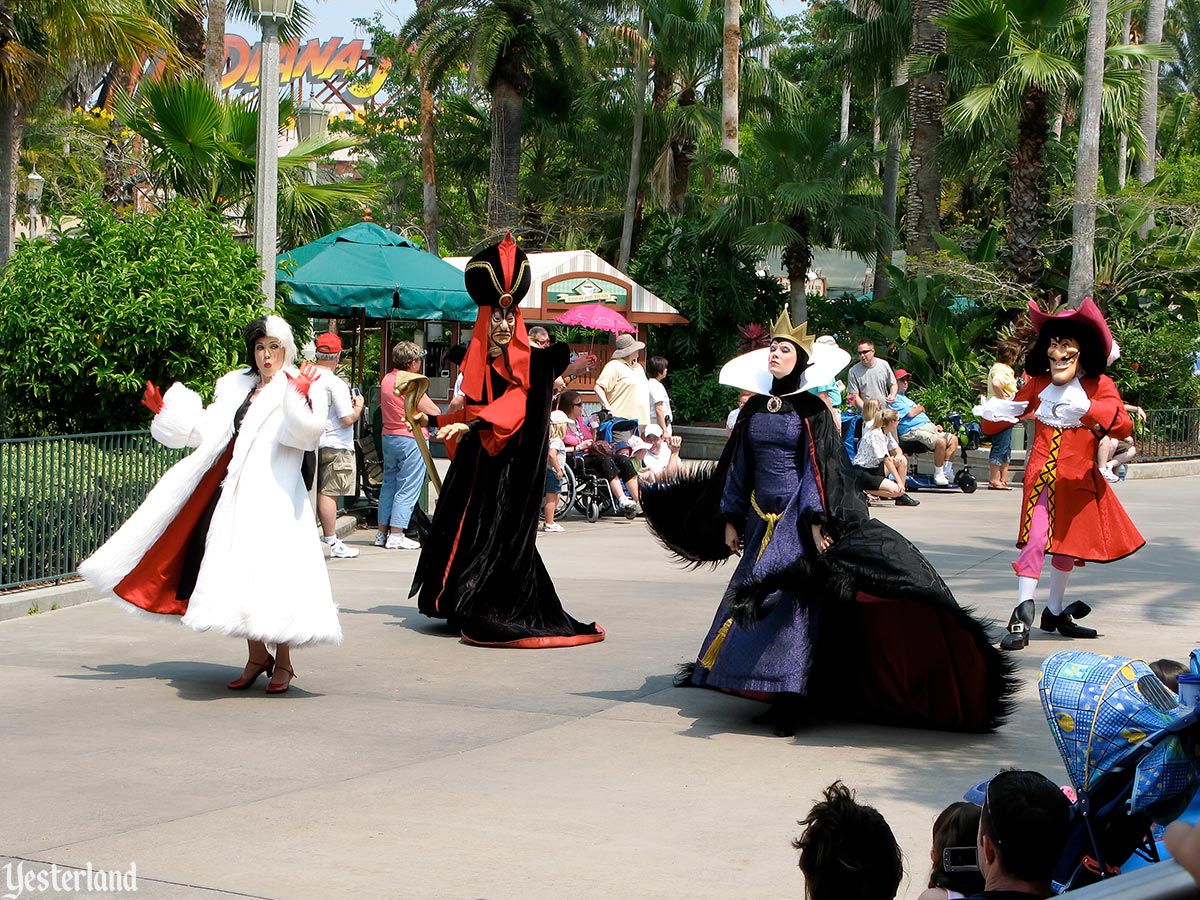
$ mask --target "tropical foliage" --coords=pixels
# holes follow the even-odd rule
[[[167,205],[159,214],[119,216],[98,200],[88,201],[80,211],[82,221],[68,233],[21,244],[10,260],[0,284],[0,353],[7,362],[0,370],[0,391],[7,403],[6,428],[15,434],[64,434],[144,426],[147,418],[138,402],[147,379],[165,387],[178,380],[202,392],[239,361],[244,350],[239,328],[263,311],[253,247],[235,242],[232,233],[213,212],[182,198]]]
[[[766,0],[650,0],[628,5],[586,0],[420,0],[407,22],[365,21],[376,55],[392,59],[381,101],[281,156],[279,211],[285,247],[352,222],[370,205],[378,221],[452,254],[470,253],[502,228],[512,228],[530,250],[593,249],[680,310],[690,324],[650,329],[651,351],[669,356],[680,418],[719,420],[729,400],[713,374],[738,348],[739,330],[765,325],[783,307],[847,344],[869,336],[918,378],[914,388],[934,410],[967,404],[998,340],[1022,341],[1028,300],[1052,306],[1066,298],[1073,269],[1111,317],[1129,349],[1115,368],[1126,389],[1150,403],[1191,403],[1195,382],[1184,363],[1196,350],[1200,200],[1200,0],[1174,0],[1166,13],[1162,43],[1150,42],[1164,0],[1111,0],[1085,66],[1090,4],[1084,0],[821,0],[800,15],[778,21]],[[122,210],[135,205],[169,208],[172,198],[188,198],[231,229],[247,230],[256,151],[255,105],[214,96],[198,77],[201,60],[211,86],[215,55],[204,48],[203,30],[245,13],[245,0],[119,0],[126,28],[92,21],[74,26],[47,0],[0,1],[0,115],[0,180],[18,183],[16,160],[4,170],[6,121],[25,142],[19,168],[47,178],[42,211],[67,216],[85,191]],[[828,297],[807,293],[826,249],[847,250],[875,270],[873,287]],[[116,76],[152,35],[178,64],[123,95]],[[723,67],[726,11],[740,5],[740,38],[729,47],[739,77],[735,93]],[[1136,374],[1134,351],[1170,361],[1170,376]],[[1094,96],[1100,98],[1099,148],[1079,125]],[[737,99],[737,133],[723,133],[723,98]],[[1096,239],[1092,251],[1072,230],[1094,212]],[[333,153],[352,158],[353,176],[334,176]],[[1076,164],[1099,151],[1099,178]],[[102,108],[78,111],[82,95]]]

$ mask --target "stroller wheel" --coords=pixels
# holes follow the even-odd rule
[[[601,507],[599,503],[594,500],[588,505],[586,515],[588,522],[593,523],[599,519],[601,512]]]
[[[973,493],[977,490],[978,484],[977,480],[974,475],[967,471],[961,471],[957,476],[955,480],[962,492],[968,494]]]

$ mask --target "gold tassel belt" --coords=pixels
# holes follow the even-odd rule
[[[711,671],[716,661],[725,640],[733,624],[733,620],[731,616],[725,620],[713,638],[699,662],[702,667]],[[775,528],[782,517],[783,513],[767,513],[758,505],[755,492],[752,491],[750,499],[753,510],[766,524],[766,529],[755,561],[758,562],[772,538]]]
[[[756,500],[756,493],[752,490],[750,498],[752,509],[766,524],[766,529],[756,557],[756,564],[760,559],[771,540],[776,526],[782,517],[783,513],[768,513],[761,509]]]

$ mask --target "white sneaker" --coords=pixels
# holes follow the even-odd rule
[[[386,533],[377,530],[375,534],[373,545],[376,547],[384,547],[386,543],[388,536]]]
[[[557,523],[552,523],[550,524],[545,524],[543,528],[544,532],[557,533],[565,532],[565,528]]]
[[[358,556],[360,552],[358,548],[353,548],[346,545],[339,539],[332,542],[325,541],[330,550],[330,556],[333,558],[354,558]]]
[[[1100,471],[1104,478],[1109,483],[1117,483],[1120,479],[1119,475],[1114,472],[1110,467],[1101,467]]]
[[[622,511],[636,508],[638,504],[630,498],[624,497],[620,500],[619,507]]]
[[[933,475],[933,481],[935,485],[942,486],[948,486],[949,480],[946,475],[945,471],[941,469],[936,469]]]
[[[389,535],[385,545],[386,549],[416,550],[421,548],[421,545],[417,542],[408,538],[402,532]]]

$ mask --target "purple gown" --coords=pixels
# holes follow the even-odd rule
[[[734,588],[761,582],[790,568],[806,551],[798,536],[805,512],[824,513],[816,477],[806,459],[805,420],[790,410],[778,413],[757,413],[747,421],[748,437],[737,445],[724,485],[719,511],[744,534],[744,550],[730,584]],[[806,693],[821,605],[785,589],[773,592],[762,605],[769,613],[748,630],[731,621],[731,590],[726,596],[703,643],[693,677],[695,684],[742,693]]]

